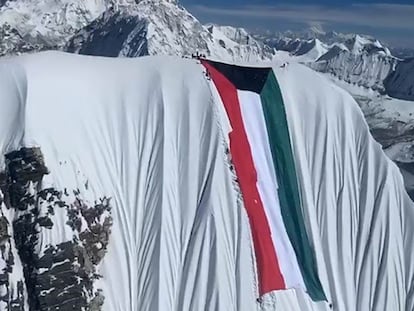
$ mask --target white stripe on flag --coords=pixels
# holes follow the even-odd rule
[[[306,290],[294,250],[288,236],[283,220],[277,191],[278,187],[269,141],[260,95],[249,91],[242,91],[238,90],[238,94],[242,115],[243,121],[251,149],[254,164],[257,172],[258,188],[264,207],[271,231],[272,239],[277,255],[282,274],[285,279],[286,288],[300,288]]]

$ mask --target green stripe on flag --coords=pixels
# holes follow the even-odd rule
[[[319,279],[314,251],[311,246],[309,241],[304,222],[298,185],[295,165],[286,115],[286,113],[280,88],[273,71],[270,71],[267,81],[261,93],[261,99],[267,127],[272,155],[279,187],[278,191],[283,220],[290,240],[294,248],[304,281],[309,295],[315,301],[327,300]]]

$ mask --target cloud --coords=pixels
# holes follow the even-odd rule
[[[302,23],[308,25],[338,24],[355,26],[359,26],[375,28],[392,29],[396,30],[400,29],[408,31],[412,30],[414,36],[414,5],[390,4],[353,4],[345,6],[337,7],[332,6],[310,5],[251,5],[228,8],[214,7],[202,5],[195,5],[191,7],[191,11],[206,15],[212,15],[225,17],[265,19],[269,21],[277,19],[297,23]]]

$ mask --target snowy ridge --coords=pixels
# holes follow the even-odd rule
[[[326,54],[322,56],[313,63],[309,64],[311,68],[324,73],[330,73],[342,80],[349,83],[380,91],[384,91],[383,81],[399,61],[392,56],[388,48],[384,47],[378,40],[356,35],[340,44],[335,44],[328,50]]]
[[[324,73],[328,73],[348,83],[384,92],[384,86],[383,81],[395,67],[399,60],[391,55],[390,50],[374,38],[368,36],[339,34],[332,32],[328,33],[311,31],[310,33],[299,34],[291,33],[279,34],[279,38],[266,37],[260,36],[265,42],[278,50],[289,52],[292,57],[297,61],[307,64],[311,68]],[[288,38],[286,35],[293,36]],[[310,39],[304,39],[310,37]]]
[[[114,11],[112,10],[105,13],[83,29],[78,32],[74,37],[72,37],[65,48],[66,51],[76,53],[90,55],[95,55],[115,57],[122,56],[136,57],[150,54],[148,53],[148,45],[146,37],[148,32],[148,23],[145,19],[140,19],[130,15],[129,13],[125,14],[120,11]]]
[[[235,37],[231,37],[231,28],[205,27],[195,18],[175,1],[159,0],[145,0],[141,1],[125,0],[46,0],[34,3],[28,0],[8,1],[0,10],[0,33],[4,39],[0,44],[0,55],[12,54],[49,49],[63,49],[68,51],[94,55],[135,57],[145,55],[172,55],[189,56],[194,53],[198,52],[221,59],[244,61],[270,60],[273,56],[273,50],[252,38],[247,42],[243,42]],[[236,30],[241,36],[246,36],[245,30]]]
[[[277,50],[287,51],[293,56],[298,56],[298,60],[303,61],[316,61],[322,56],[327,53],[330,47],[322,42],[318,39],[313,39],[305,40],[295,39],[283,38],[272,44]]]
[[[252,38],[243,30],[239,30],[228,27],[204,26],[186,10],[174,3],[163,1],[142,1],[136,5],[109,11],[76,34],[69,42],[66,49],[68,51],[82,54],[133,57],[145,55],[169,55],[190,56],[198,52],[215,58],[239,61],[247,61],[270,60],[273,56],[273,51]],[[122,28],[122,36],[118,35]]]
[[[370,53],[366,51],[366,47],[361,47],[358,45],[354,45],[350,51],[341,49],[335,46],[329,50],[326,54],[322,56],[314,63],[309,63],[310,67],[318,71],[325,73],[329,73],[348,83],[373,89],[375,90],[384,91],[384,80],[393,69],[398,61],[394,58],[388,55],[384,55],[382,50],[378,53]]]
[[[21,51],[23,43],[17,44],[20,40],[26,44],[26,50],[35,50],[45,48],[57,48],[63,44],[67,38],[99,16],[112,5],[111,0],[92,0],[87,1],[71,0],[44,0],[35,2],[28,0],[18,0],[16,1],[9,1],[0,8],[0,21],[1,29],[5,32],[6,38],[1,44],[1,54],[17,53]]]
[[[293,290],[274,292],[258,301],[248,222],[226,154],[229,126],[215,89],[196,60],[167,57],[147,57],[136,59],[108,59],[50,52],[0,61],[0,78],[9,84],[0,84],[2,100],[0,130],[0,151],[16,162],[37,150],[10,155],[11,151],[24,147],[39,147],[48,172],[28,184],[37,186],[24,190],[56,203],[53,214],[49,214],[47,204],[40,199],[28,207],[53,221],[44,223],[33,234],[40,246],[29,250],[42,258],[60,263],[49,251],[49,247],[61,249],[64,255],[75,249],[79,257],[94,259],[91,266],[70,256],[64,267],[70,271],[95,271],[101,278],[91,273],[83,276],[85,287],[75,288],[85,299],[78,302],[91,310],[120,311],[159,310],[272,311],[282,309],[298,311],[329,311],[328,302],[313,303],[304,292]],[[414,208],[404,189],[401,175],[371,136],[360,109],[347,93],[304,66],[292,64],[284,68],[274,67],[284,98],[304,207],[305,220],[315,251],[322,284],[335,310],[412,310],[414,306],[413,222]],[[7,202],[0,207],[8,212],[9,224],[20,217],[14,205]],[[28,301],[44,297],[54,299],[54,282],[51,287],[35,297],[28,295]],[[18,264],[12,267],[16,274],[8,277],[11,285],[22,279]],[[98,228],[108,239],[96,241],[89,232]],[[36,271],[46,278],[59,276],[45,270]],[[32,263],[23,257],[24,267],[29,268]],[[64,283],[72,291],[71,280]]]

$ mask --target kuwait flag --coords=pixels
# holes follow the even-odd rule
[[[302,289],[307,292],[314,301],[327,300],[319,279],[314,252],[309,241],[304,222],[295,165],[283,100],[277,80],[271,68],[249,68],[202,60],[219,94],[231,125],[232,130],[229,135],[231,155],[249,219],[257,264],[259,291],[261,295],[277,290],[292,288]]]

